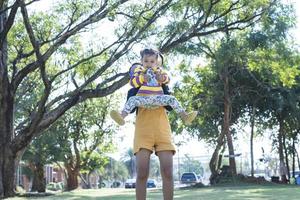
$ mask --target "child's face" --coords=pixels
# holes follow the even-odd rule
[[[147,68],[152,68],[157,66],[157,56],[155,55],[145,55],[142,59],[142,65]]]

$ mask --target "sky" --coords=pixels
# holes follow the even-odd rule
[[[178,148],[176,156],[180,156],[181,157],[185,155],[194,156],[202,159],[206,159],[210,157],[212,153],[212,148],[207,144],[194,138],[190,138],[187,141],[187,136],[174,136],[174,143],[185,140],[187,142]],[[133,145],[133,139],[134,125],[133,123],[135,115],[133,114],[128,117],[127,122],[124,126],[117,128],[117,136],[115,142],[117,148],[115,153],[111,154],[114,158],[119,159],[126,150]],[[264,147],[265,152],[268,153],[271,151],[272,146],[271,141],[267,136],[263,138],[256,138],[254,142],[255,146],[254,153],[256,158],[259,158],[262,154],[261,147]],[[300,45],[300,0],[284,0],[288,3],[294,3],[297,15],[297,24],[295,29],[289,32],[295,39],[298,45]],[[249,146],[248,137],[243,137],[239,136],[238,139],[235,139],[234,142],[236,148],[235,151],[237,153],[242,153],[243,157],[249,155]],[[53,3],[58,2],[55,0],[42,0],[34,4],[34,9],[41,10],[47,10]],[[119,94],[123,95],[123,100],[120,101],[119,110],[125,102],[125,95],[130,86],[127,85],[118,91]],[[245,128],[245,132],[249,132],[249,128]],[[247,135],[246,133],[242,135]]]

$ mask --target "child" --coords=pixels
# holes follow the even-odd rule
[[[167,74],[158,65],[158,59],[159,53],[152,49],[144,49],[141,53],[141,57],[142,65],[138,64],[133,65],[130,70],[130,84],[135,88],[139,88],[136,95],[129,98],[121,112],[114,110],[110,113],[112,119],[120,125],[125,125],[125,117],[130,113],[137,107],[141,107],[149,109],[154,109],[163,106],[171,106],[180,116],[186,125],[189,125],[193,121],[197,114],[197,111],[193,111],[189,113],[185,111],[175,97],[170,95],[165,95],[162,88],[162,84],[166,84],[169,82],[169,78]]]

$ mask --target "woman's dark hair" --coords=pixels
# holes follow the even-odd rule
[[[142,59],[144,56],[150,56],[155,55],[156,57],[157,59],[159,55],[159,57],[160,57],[162,61],[162,65],[163,65],[164,59],[163,55],[158,51],[155,50],[150,48],[148,49],[147,47],[145,50],[144,48],[141,52],[140,50],[140,55]]]

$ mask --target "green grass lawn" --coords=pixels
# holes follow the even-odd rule
[[[176,189],[175,192],[174,199],[189,200],[267,200],[300,200],[300,187],[294,186],[260,186],[254,185],[256,186],[244,186],[222,187],[210,187],[194,189]],[[134,189],[92,189],[88,190],[77,190],[70,192],[57,193],[57,194],[51,196],[40,198],[26,198],[22,197],[8,198],[14,200],[30,199],[41,200],[60,200],[64,199],[71,200],[93,200],[97,199],[102,200],[131,200],[135,199],[134,193]],[[147,200],[162,200],[162,191],[157,189],[155,190],[148,190],[148,196]]]

